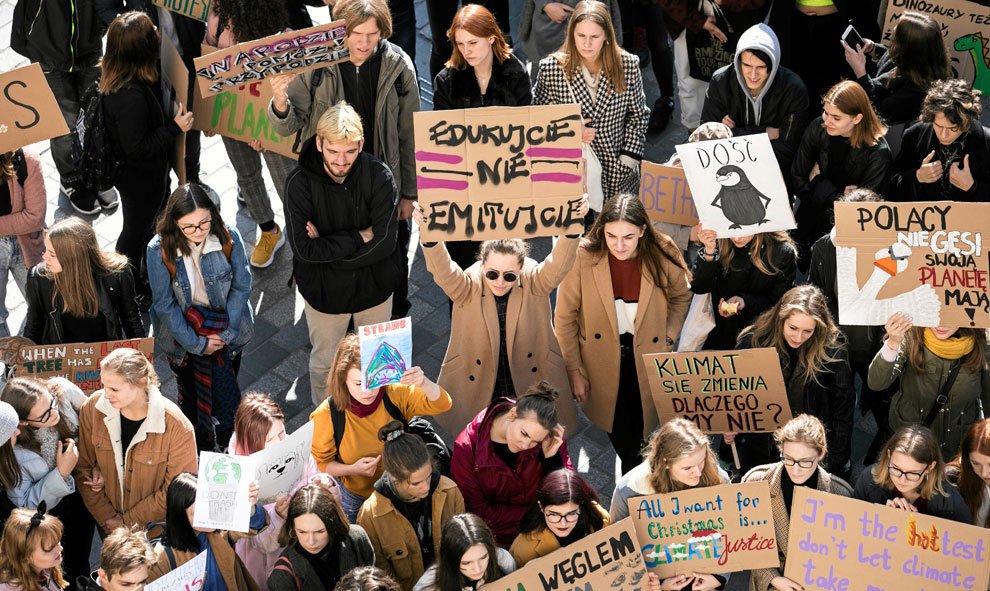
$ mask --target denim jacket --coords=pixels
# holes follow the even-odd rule
[[[160,236],[156,235],[147,246],[147,267],[153,295],[153,303],[150,313],[154,328],[157,348],[172,362],[180,362],[186,353],[202,355],[207,346],[208,338],[197,335],[185,318],[186,312],[192,305],[191,283],[182,257],[177,252],[174,258],[175,276],[171,277],[162,259]],[[200,263],[210,307],[227,311],[231,326],[219,335],[232,351],[237,351],[249,342],[254,332],[254,319],[249,300],[252,280],[242,240],[236,228],[225,226],[234,241],[229,261],[221,249],[211,249],[208,243]]]

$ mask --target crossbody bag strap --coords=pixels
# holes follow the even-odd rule
[[[956,359],[953,363],[935,401],[922,422],[921,425],[927,428],[931,426],[939,412],[943,409],[948,400],[948,394],[952,387],[961,368],[961,359]]]

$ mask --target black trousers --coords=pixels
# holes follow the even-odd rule
[[[621,474],[625,474],[641,462],[640,453],[643,439],[644,419],[643,414],[645,410],[642,405],[633,343],[634,335],[628,333],[620,335],[620,344],[621,352],[618,390],[612,431],[608,435],[620,461]],[[616,427],[621,425],[621,429]]]
[[[641,0],[618,0],[622,22],[623,48],[634,54],[635,36],[635,27],[640,26],[645,29],[645,39],[651,55],[651,65],[657,81],[660,94],[663,98],[672,99],[674,95],[674,64],[673,51],[669,36],[663,22],[663,9],[655,2],[645,2]]]
[[[63,562],[62,567],[66,581],[73,582],[80,576],[87,576],[91,573],[89,562],[96,524],[94,519],[85,505],[79,492],[77,491],[62,498],[59,503],[48,512],[58,518],[63,522],[64,530],[61,542],[63,546]]]
[[[116,251],[128,257],[138,293],[150,294],[150,289],[142,269],[146,248],[154,233],[155,225],[166,201],[169,182],[167,159],[155,168],[134,167],[128,162],[123,163],[114,185],[118,190],[123,218],[122,230],[117,239]]]

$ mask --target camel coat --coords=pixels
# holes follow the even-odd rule
[[[436,418],[449,434],[456,435],[480,412],[491,403],[498,363],[500,331],[495,299],[484,279],[480,261],[463,271],[452,261],[443,243],[423,248],[426,265],[438,285],[453,302],[450,339],[437,383],[450,394],[454,401],[452,409]],[[522,396],[531,385],[545,379],[561,392],[557,402],[560,421],[569,433],[577,429],[577,412],[551,319],[549,295],[557,287],[574,264],[579,238],[560,237],[555,247],[542,263],[526,257],[518,284],[510,291],[506,317],[506,335],[511,375],[517,396]]]
[[[578,251],[576,264],[559,287],[555,317],[556,332],[567,370],[579,370],[590,381],[590,394],[583,409],[590,420],[607,432],[612,432],[618,390],[620,366],[620,348],[615,301],[607,255],[595,255],[582,248]],[[686,271],[665,259],[663,270],[672,283],[665,289],[659,288],[644,274],[642,278],[634,327],[635,332],[634,345],[644,419],[644,438],[659,424],[643,359],[644,354],[668,352],[667,337],[674,341],[678,338],[692,297]]]

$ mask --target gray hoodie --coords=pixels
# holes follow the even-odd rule
[[[778,73],[780,61],[780,47],[778,39],[773,30],[767,24],[759,23],[746,30],[740,37],[734,58],[734,67],[737,79],[743,91],[744,96],[749,100],[755,114],[755,121],[746,121],[745,125],[761,126],[762,106],[763,97],[767,94]],[[741,58],[743,51],[757,49],[770,56],[769,77],[758,95],[754,97],[749,90],[742,72]]]

